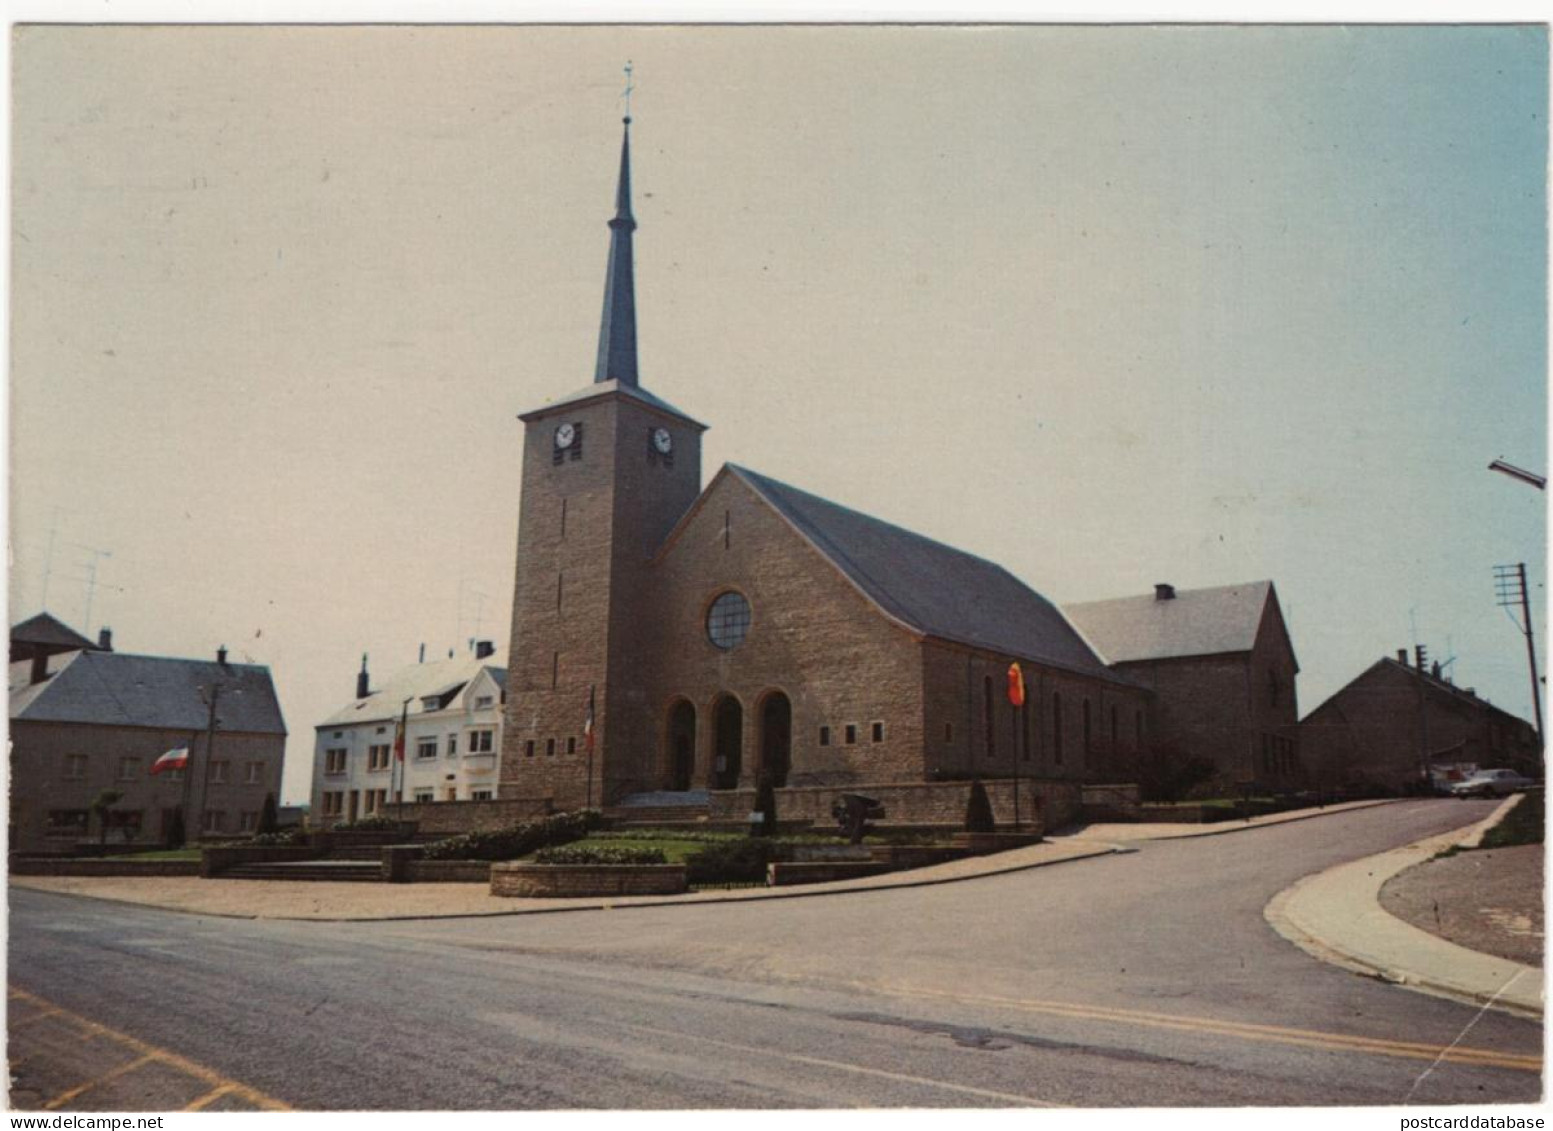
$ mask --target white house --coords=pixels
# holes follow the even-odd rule
[[[442,801],[495,799],[497,792],[506,668],[489,641],[478,641],[471,653],[459,657],[420,663],[398,671],[379,688],[371,688],[365,660],[357,684],[357,697],[317,726],[310,820],[317,827],[375,814],[390,801]],[[404,760],[396,764],[393,750],[397,726],[402,716],[406,720]]]

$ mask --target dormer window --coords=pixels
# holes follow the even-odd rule
[[[474,706],[478,710],[490,708],[493,704],[493,696],[480,696],[476,698]]]
[[[440,710],[442,705],[440,696],[430,696],[422,698],[422,709],[427,712]]]

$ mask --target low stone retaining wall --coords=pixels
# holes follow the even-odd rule
[[[873,859],[869,846],[844,844],[835,845],[825,844],[808,844],[799,843],[782,846],[792,862],[867,861]]]
[[[385,808],[386,815],[415,826],[419,835],[433,834],[449,836],[475,831],[495,830],[552,814],[555,810],[548,798],[515,798],[473,801],[389,803]]]
[[[126,861],[58,858],[13,858],[8,862],[9,874],[39,876],[87,876],[110,877],[150,876],[196,876],[201,874],[201,862],[193,860]]]
[[[410,882],[452,882],[485,883],[490,880],[492,865],[490,861],[445,860],[411,860],[406,865],[406,879]]]
[[[872,861],[811,861],[807,862],[774,862],[767,865],[767,886],[782,886],[829,882],[839,880],[878,875],[891,870],[888,865]]]
[[[491,895],[517,897],[574,897],[677,894],[688,890],[685,865],[547,865],[524,863],[498,863],[489,867]]]
[[[1082,787],[1082,811],[1085,821],[1116,821],[1129,822],[1139,820],[1140,801],[1139,786],[1135,783],[1088,784]]]
[[[869,845],[871,859],[886,866],[891,871],[906,870],[930,866],[963,858],[969,853],[966,849],[951,845]]]
[[[1041,843],[1044,838],[1038,833],[991,832],[987,833],[960,832],[954,835],[954,845],[970,855],[983,855]]]
[[[855,785],[788,787],[776,790],[777,813],[781,821],[800,819],[833,828],[832,804],[844,793],[860,793],[881,802],[886,812],[881,824],[896,826],[962,826],[971,784],[968,780],[944,782],[904,782]],[[1078,782],[1022,778],[1018,782],[1021,825],[1037,823],[1043,828],[1054,828],[1078,818],[1082,803],[1081,788]],[[752,788],[710,792],[710,811],[713,822],[745,821],[754,806],[755,792]],[[1014,779],[983,779],[997,824],[1014,824]]]
[[[320,851],[311,847],[281,846],[245,846],[206,847],[202,849],[198,874],[205,878],[216,876],[238,864],[312,860],[320,857]]]

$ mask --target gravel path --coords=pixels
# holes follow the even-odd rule
[[[1544,845],[1527,845],[1508,848],[1476,850],[1428,861],[1399,873],[1381,889],[1381,904],[1388,913],[1464,947],[1538,967],[1543,967],[1544,927],[1543,885]]]

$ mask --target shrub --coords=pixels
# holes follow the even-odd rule
[[[559,814],[497,830],[470,832],[425,845],[423,857],[427,859],[506,861],[526,856],[542,848],[566,844],[583,838],[602,824],[602,814],[597,810],[583,810],[575,812]]]
[[[256,834],[244,843],[256,846],[283,846],[300,845],[306,842],[306,832],[297,826],[284,831]]]
[[[774,784],[770,776],[763,773],[760,777],[756,792],[755,809],[763,816],[760,824],[751,830],[753,835],[769,837],[776,833],[777,825],[776,800]]]
[[[575,844],[542,849],[534,855],[534,862],[539,864],[570,865],[602,864],[607,865],[661,865],[667,862],[664,854],[660,849],[593,844]]]
[[[168,848],[175,849],[184,847],[186,840],[186,831],[183,816],[182,806],[174,809],[168,821],[166,839]]]
[[[1184,798],[1195,788],[1208,782],[1216,772],[1215,764],[1207,759],[1189,757],[1174,744],[1162,743],[1153,747],[1140,757],[1138,765],[1140,799],[1147,802],[1174,803]]]
[[[332,826],[332,831],[390,831],[399,828],[399,822],[386,816],[380,815],[370,815],[351,822],[338,823]]]
[[[788,854],[783,847],[768,840],[746,838],[713,845],[686,857],[687,879],[692,884],[763,882],[766,877],[766,868],[769,863],[785,859]]]
[[[964,825],[966,832],[977,833],[989,833],[994,831],[995,825],[990,801],[982,783],[978,780],[973,780],[967,802]]]
[[[274,793],[267,793],[263,803],[256,827],[256,833],[260,835],[275,834],[278,830],[278,810]]]

